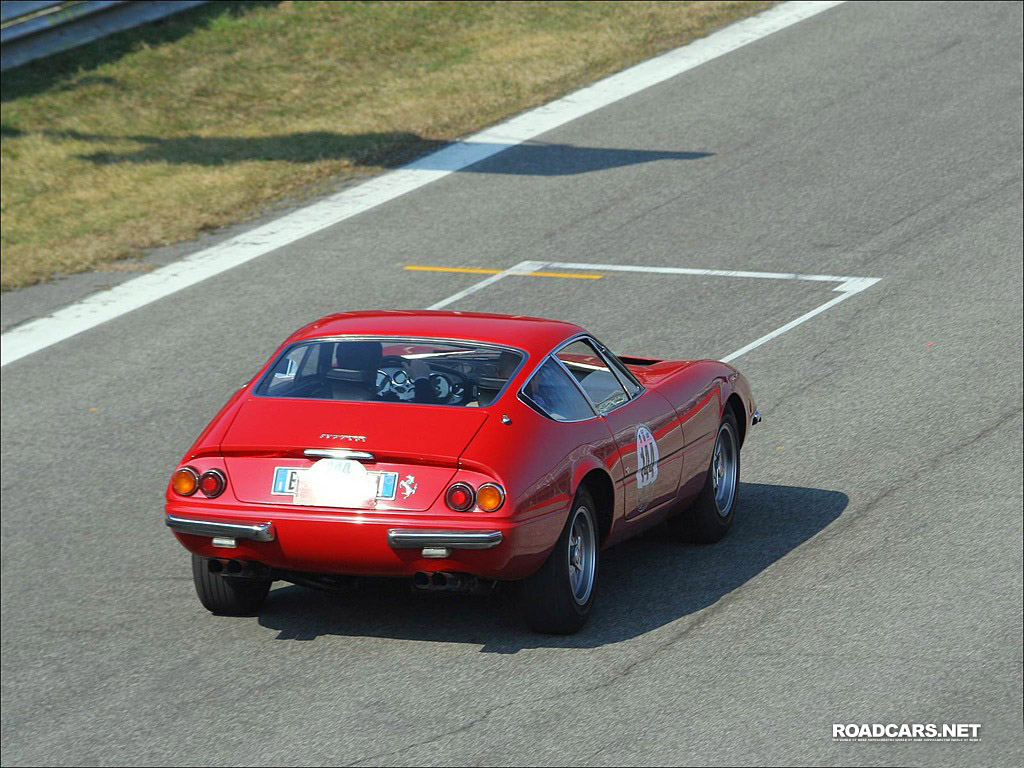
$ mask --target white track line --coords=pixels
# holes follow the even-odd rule
[[[493,284],[506,276],[553,268],[587,271],[612,271],[656,274],[785,280],[796,281],[829,282],[839,283],[833,290],[842,293],[838,296],[804,314],[721,359],[727,363],[763,345],[879,282],[881,278],[848,276],[835,276],[751,271],[719,270],[692,268],[637,266],[625,265],[566,262],[534,262],[524,261],[498,274],[481,281],[433,305],[428,309],[439,309]]]
[[[514,274],[527,274],[531,272],[539,271],[545,266],[545,262],[523,261],[510,268],[482,280],[428,307],[427,310],[438,310],[447,306],[497,282],[507,276]]]
[[[827,302],[782,326],[721,359],[722,362],[730,362],[772,340],[812,318],[847,299],[859,292],[859,290],[843,293]]]
[[[0,367],[54,344],[366,211],[542,134],[840,4],[840,2],[790,2],[775,7],[609,77],[555,101],[522,114],[407,165],[325,199],[159,269],[82,300],[49,315],[16,327],[1,335]]]
[[[818,275],[811,274],[701,269],[695,268],[661,267],[636,266],[613,264],[599,264],[560,262],[551,262],[546,265],[554,268],[584,270],[633,272],[678,275],[723,277],[830,282],[842,283],[844,286],[852,281],[865,279],[875,281],[877,279],[842,276]],[[850,290],[841,286],[834,290]]]

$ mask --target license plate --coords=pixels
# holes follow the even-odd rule
[[[308,470],[304,468],[290,467],[276,467],[274,473],[271,494],[294,497],[297,488],[299,475]],[[377,493],[376,498],[380,500],[393,500],[396,494],[398,472],[366,472],[370,476],[376,478],[377,486]]]

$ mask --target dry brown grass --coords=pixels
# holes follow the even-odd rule
[[[763,2],[413,3],[218,3],[3,75],[2,116],[2,289],[29,285],[57,274],[89,270],[140,255],[145,248],[194,238],[199,232],[250,217],[287,196],[310,194],[342,177],[363,175],[408,159],[441,141],[452,140],[768,6]]]

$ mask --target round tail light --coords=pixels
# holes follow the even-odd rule
[[[211,498],[219,496],[226,489],[226,478],[220,470],[212,469],[203,473],[199,479],[199,488],[206,497]]]
[[[445,497],[447,505],[453,510],[457,512],[466,512],[473,508],[475,501],[475,494],[473,488],[467,484],[462,482],[458,482],[450,486],[447,491]]]
[[[497,510],[503,505],[505,498],[504,490],[499,485],[492,483],[486,483],[477,488],[476,502],[480,509],[486,512],[492,512]]]
[[[198,490],[199,486],[199,475],[196,470],[191,467],[184,467],[175,471],[171,480],[171,486],[175,493],[184,496],[190,496]]]

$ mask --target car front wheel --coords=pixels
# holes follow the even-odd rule
[[[594,503],[586,489],[580,489],[575,498],[565,526],[548,558],[538,571],[520,583],[519,595],[520,609],[528,626],[534,631],[549,634],[571,634],[582,628],[586,622],[593,603],[597,580],[600,540]]]

